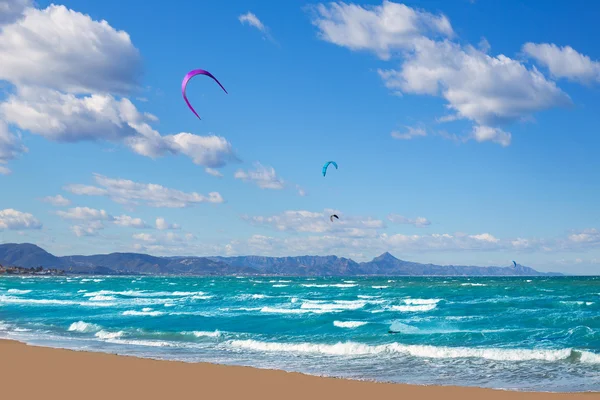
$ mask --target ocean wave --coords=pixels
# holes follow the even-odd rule
[[[124,335],[124,331],[111,332],[103,330],[101,330],[95,334],[96,337],[100,339],[106,340],[107,339],[115,339],[120,337]]]
[[[378,285],[380,286],[375,285],[377,286],[372,286],[373,289],[385,289],[390,287],[386,285]]]
[[[391,310],[403,312],[423,312],[430,311],[436,308],[438,306],[435,304],[423,304],[421,305],[407,305],[395,306],[391,306]]]
[[[461,286],[475,286],[473,287],[487,286],[487,284],[475,283],[462,283]]]
[[[335,344],[295,343],[264,342],[253,340],[232,340],[228,344],[235,348],[267,352],[276,352],[307,353],[342,356],[353,356],[387,354],[402,354],[422,358],[444,359],[465,358],[476,358],[500,361],[528,361],[533,360],[553,362],[571,360],[589,363],[600,363],[600,355],[585,351],[579,351],[571,349],[522,349],[453,347],[422,345],[406,345],[398,343],[393,343],[381,345],[370,345],[354,342],[339,342]]]
[[[416,298],[414,299],[410,298],[408,299],[404,299],[403,302],[408,305],[425,305],[436,304],[442,300],[440,299],[422,299]]]
[[[264,307],[259,310],[263,313],[286,314],[295,314],[314,313],[318,314],[325,313],[336,313],[344,310],[338,309],[327,310],[319,309],[296,309],[284,308],[268,307]]]
[[[84,322],[85,321],[79,321],[73,323],[69,326],[68,331],[85,333],[92,332],[96,332],[100,330],[102,328],[98,325]]]
[[[368,324],[368,322],[362,321],[335,321],[334,320],[333,325],[340,328],[348,328],[350,329],[359,327]]]
[[[12,294],[27,294],[32,292],[32,290],[26,290],[14,289],[10,289],[6,292]]]
[[[89,298],[90,301],[113,301],[117,299],[113,296],[108,296],[98,295]]]
[[[192,334],[196,337],[219,337],[223,334],[218,330],[214,330],[216,331],[193,331]]]
[[[115,304],[107,303],[79,302],[70,300],[48,299],[31,299],[15,297],[4,295],[0,295],[0,303],[17,304],[45,305],[66,305],[64,306],[73,305],[88,306],[92,307],[101,306],[105,306],[107,307]]]
[[[196,300],[207,300],[212,298],[215,296],[209,295],[194,295],[190,298]]]
[[[274,288],[278,288],[287,287],[290,285],[282,284],[275,284],[271,286]]]
[[[173,291],[175,292],[161,291],[129,290],[123,291],[101,290],[100,291],[85,293],[84,296],[87,297],[91,297],[101,295],[115,295],[127,297],[168,297],[172,296],[177,297],[183,297],[196,295],[201,296],[206,295],[206,292],[197,291],[193,292],[185,291]]]
[[[121,315],[128,316],[160,316],[165,314],[164,312],[158,311],[154,311],[153,309],[149,308],[145,308],[141,310],[143,311],[130,310],[124,311]]]
[[[315,309],[324,311],[339,310],[355,310],[364,307],[368,302],[361,300],[351,300],[347,301],[343,300],[336,300],[332,303],[328,303],[323,301],[314,301],[308,300],[303,302],[300,309]]]
[[[329,287],[329,285],[327,284],[301,284],[301,286],[309,288],[322,288]]]

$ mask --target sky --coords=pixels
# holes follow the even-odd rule
[[[160,255],[338,255],[364,262],[386,251],[404,260],[443,264],[508,266],[513,261],[541,270],[600,275],[600,193],[598,183],[600,136],[600,48],[599,4],[582,1],[502,1],[477,0],[333,3],[294,1],[162,2],[133,0],[122,2],[0,0],[0,243],[35,243],[55,255],[138,252]],[[227,95],[207,76],[197,76],[188,83],[187,96],[202,119],[198,120],[182,99],[181,82],[188,70],[208,69],[227,90]],[[324,178],[320,171],[325,161],[336,161],[340,169],[330,166]],[[331,223],[329,216],[335,213],[341,218]]]

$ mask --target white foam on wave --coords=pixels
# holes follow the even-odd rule
[[[287,314],[295,314],[314,313],[318,314],[327,313],[332,313],[344,311],[339,309],[332,310],[314,309],[293,309],[287,308],[265,307],[260,308],[260,312],[264,313]]]
[[[487,286],[487,284],[475,283],[462,283],[461,286],[472,286],[476,287],[483,286]]]
[[[27,294],[32,292],[32,290],[26,290],[14,289],[10,289],[6,292],[12,294]]]
[[[149,308],[145,308],[141,310],[143,311],[130,310],[124,311],[121,315],[128,316],[160,316],[165,314],[164,312],[158,311],[154,311],[153,309]]]
[[[356,281],[348,280],[342,281],[345,283],[351,284],[356,283]]]
[[[274,288],[278,288],[287,287],[290,285],[282,284],[275,284],[271,286]]]
[[[368,303],[363,300],[336,300],[332,303],[328,303],[323,301],[314,301],[308,300],[303,302],[300,309],[313,309],[325,311],[338,310],[355,310],[363,307]]]
[[[98,295],[89,298],[90,301],[113,301],[117,299],[113,296],[108,296]]]
[[[358,295],[357,297],[361,299],[375,299],[380,297],[381,296],[365,295]]]
[[[380,285],[378,286],[372,286],[373,289],[385,289],[389,287],[390,286],[384,285]]]
[[[343,284],[332,284],[331,287],[342,288],[348,288],[355,287],[358,285],[356,284],[351,284],[345,283]]]
[[[164,291],[156,291],[134,290],[119,291],[103,290],[94,292],[90,292],[83,295],[86,297],[91,297],[101,295],[115,295],[127,297],[168,297],[172,296],[179,297],[184,297],[196,295],[201,296],[206,294],[205,292],[197,291],[193,292],[185,291],[176,291],[172,292]]]
[[[192,332],[194,336],[198,337],[219,337],[222,335],[220,331],[218,330],[214,330],[216,331],[194,331]]]
[[[395,306],[391,306],[391,309],[395,311],[406,312],[424,312],[432,310],[436,308],[438,306],[435,304],[424,304],[420,305],[407,305]]]
[[[406,345],[398,343],[393,343],[373,346],[355,342],[339,342],[335,344],[293,343],[263,342],[254,340],[233,340],[228,343],[231,347],[256,351],[269,352],[275,352],[308,353],[339,356],[354,356],[388,354],[400,354],[409,355],[414,357],[439,359],[448,358],[478,358],[501,361],[523,361],[536,360],[553,362],[567,359],[572,356],[573,350],[568,348],[555,350],[545,349],[517,349],[452,347],[421,345]],[[596,363],[600,361],[596,353],[581,352],[580,360],[584,359],[588,362]]]
[[[442,299],[422,299],[416,298],[414,299],[410,298],[408,299],[404,299],[403,302],[408,305],[422,305],[437,304]]]
[[[334,320],[333,325],[340,328],[346,328],[351,329],[366,325],[369,322],[361,321],[335,321]]]
[[[79,302],[70,300],[48,299],[29,299],[10,296],[4,295],[0,295],[0,303],[17,304],[45,305],[76,305],[96,307],[97,306],[111,306],[115,304],[107,303]]]
[[[301,286],[309,288],[324,288],[330,286],[327,284],[301,284]]]
[[[115,339],[120,337],[123,336],[124,332],[122,331],[115,332],[111,332],[103,330],[98,331],[95,335],[97,338],[105,340],[110,339]]]
[[[73,323],[69,326],[68,331],[85,333],[90,332],[95,332],[100,330],[102,328],[98,325],[84,322],[85,321],[79,321]]]
[[[207,300],[212,298],[215,296],[209,295],[193,295],[191,298],[195,300]]]

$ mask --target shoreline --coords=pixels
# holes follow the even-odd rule
[[[549,392],[526,392],[470,387],[384,383],[307,375],[300,373],[241,366],[161,360],[113,354],[35,346],[12,340],[0,339],[0,375],[2,379],[2,391],[11,399],[47,398],[80,399],[133,398],[155,399],[199,397],[213,399],[303,399],[308,398],[321,399],[342,398],[346,400],[382,397],[457,400],[474,400],[484,398],[488,400],[533,400],[600,399],[600,392],[553,393]]]

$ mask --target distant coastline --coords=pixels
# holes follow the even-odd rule
[[[206,276],[321,276],[326,277],[367,276],[487,276],[561,276],[565,274],[550,272],[540,272],[532,268],[518,264],[511,266],[471,266],[423,264],[398,259],[387,252],[367,262],[357,262],[348,258],[333,256],[304,256],[282,257],[247,256],[224,257],[218,256],[211,257],[183,256],[161,257],[136,253],[117,253],[90,255],[55,256],[34,244],[26,243],[9,243],[0,245],[0,264],[22,268],[23,273],[31,273],[30,269],[42,266],[46,270],[56,271],[52,273],[110,275],[183,275]]]

